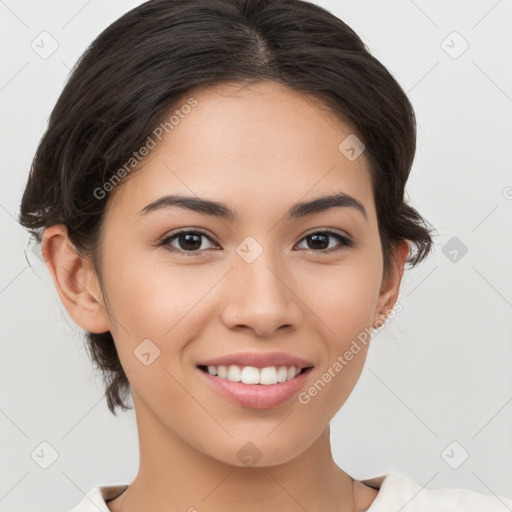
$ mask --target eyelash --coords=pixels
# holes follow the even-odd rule
[[[183,251],[173,248],[169,245],[172,240],[183,234],[199,234],[205,237],[212,242],[217,243],[211,237],[201,230],[195,229],[191,230],[184,230],[178,231],[162,238],[157,245],[159,246],[164,246],[167,250],[181,254],[183,256],[187,256],[200,257],[205,256],[205,252],[211,251],[213,249],[198,251]],[[317,250],[311,249],[305,249],[306,251],[314,253],[326,254],[339,251],[348,248],[355,247],[355,242],[351,239],[336,232],[328,229],[311,232],[301,239],[299,243],[308,238],[314,235],[321,234],[327,234],[337,238],[341,242],[340,246],[334,248]]]

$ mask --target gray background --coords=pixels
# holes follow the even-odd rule
[[[332,421],[331,435],[336,463],[358,480],[393,471],[404,473],[428,488],[463,487],[482,493],[512,497],[512,200],[511,137],[512,92],[511,49],[512,1],[347,1],[325,0],[316,2],[339,16],[360,35],[372,52],[390,70],[408,94],[416,111],[418,123],[417,155],[407,189],[410,202],[439,230],[435,253],[420,266],[405,273],[399,300],[404,309],[375,337],[362,375],[348,401]],[[59,301],[46,268],[28,244],[28,237],[14,220],[35,148],[72,65],[100,31],[140,1],[30,1],[0,0],[1,61],[0,65],[1,151],[0,224],[2,243],[0,285],[0,454],[0,511],[50,511],[71,509],[94,486],[130,482],[138,469],[138,444],[133,410],[114,418],[105,405],[101,380],[92,369],[78,332]],[[41,57],[44,36],[46,52],[59,44],[52,55]]]

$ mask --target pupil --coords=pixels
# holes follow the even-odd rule
[[[201,244],[201,242],[200,235],[195,234],[191,233],[187,233],[187,234],[180,235],[180,243],[184,249],[189,250],[195,250],[200,248]],[[190,242],[191,237],[196,239],[196,243],[194,245],[194,242]],[[181,243],[184,239],[185,243]],[[189,245],[192,244],[192,247]]]
[[[321,247],[315,246],[315,243],[313,243],[313,248],[322,249],[326,249],[328,246],[328,237],[327,237],[324,235],[319,235],[315,234],[317,235],[311,235],[310,238],[311,240],[319,242],[318,241],[322,239],[323,239],[324,242],[327,241],[327,244],[323,243],[319,244],[322,245]]]

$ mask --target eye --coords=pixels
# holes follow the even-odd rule
[[[352,247],[356,244],[351,239],[332,230],[325,230],[312,233],[303,238],[302,240],[311,240],[313,248],[308,250],[319,253],[328,253],[344,249],[345,248]],[[329,246],[329,237],[335,237],[340,243],[337,247]]]
[[[201,231],[197,230],[183,230],[167,236],[160,241],[159,246],[164,246],[169,250],[173,252],[177,252],[185,256],[202,256],[204,251],[209,249],[204,247],[201,238],[205,238],[211,242],[213,242],[212,238]],[[175,241],[180,247],[177,248],[171,244]]]
[[[214,240],[207,234],[199,230],[181,230],[164,237],[157,245],[163,246],[170,251],[178,253],[184,256],[204,256],[204,253],[212,249],[204,246],[202,238],[214,243]],[[331,230],[323,230],[309,234],[300,241],[309,240],[312,247],[305,249],[317,253],[329,253],[355,246],[354,241],[347,237]],[[329,246],[329,238],[335,238],[339,242],[338,246]],[[176,243],[178,247],[172,244]]]

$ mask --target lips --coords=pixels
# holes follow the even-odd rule
[[[252,366],[260,369],[271,366],[294,366],[300,369],[314,366],[312,362],[294,355],[282,352],[265,353],[251,352],[244,352],[242,353],[235,353],[198,362],[196,366],[227,366],[231,365],[248,366]]]
[[[304,388],[312,371],[312,367],[302,370],[299,374],[290,380],[270,385],[263,385],[247,384],[240,382],[234,382],[226,379],[211,375],[207,372],[197,370],[199,378],[204,382],[211,387],[212,390],[226,398],[230,402],[235,405],[253,409],[272,409],[277,408],[289,402],[300,390]]]

